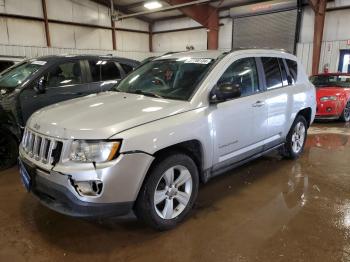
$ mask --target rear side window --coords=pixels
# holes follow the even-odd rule
[[[129,65],[120,63],[120,64],[123,69],[125,73],[126,74],[127,74],[133,70],[133,67]]]
[[[270,57],[262,57],[261,59],[265,73],[266,85],[267,90],[271,90],[277,88],[282,87],[282,81],[278,58]]]
[[[88,60],[92,79],[93,83],[94,82],[104,81],[120,79],[121,78],[121,74],[119,69],[116,64],[112,61],[92,60]]]
[[[121,78],[121,75],[119,70],[117,66],[114,62],[109,62],[103,61],[101,64],[101,80],[103,81],[119,79]]]
[[[292,83],[294,84],[297,80],[297,78],[298,66],[296,61],[288,59],[284,60],[286,61],[289,71],[290,75],[292,79]]]

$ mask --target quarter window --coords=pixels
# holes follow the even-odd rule
[[[133,67],[129,65],[125,64],[120,64],[123,69],[125,73],[126,74],[127,74],[133,70]]]
[[[289,71],[290,75],[292,79],[292,83],[294,84],[297,80],[297,78],[298,66],[296,61],[288,59],[284,60],[286,61]]]
[[[221,77],[218,82],[219,85],[225,83],[229,83],[233,85],[239,85],[241,88],[241,96],[247,96],[259,91],[258,79],[258,75],[256,67],[255,58],[244,58],[236,61],[230,65]]]
[[[117,66],[113,61],[92,60],[88,60],[92,79],[93,83],[94,82],[104,81],[120,79],[121,77],[120,71]]]
[[[266,87],[268,91],[269,90],[277,88],[282,87],[282,81],[281,74],[278,61],[278,58],[268,57],[263,57],[261,58],[265,74],[266,83]]]
[[[71,62],[68,62],[60,64],[56,66],[52,69],[44,76],[47,84],[46,85],[48,88],[53,87],[63,86],[70,85],[81,84],[82,82],[82,75],[79,61],[75,61]]]
[[[103,61],[101,64],[101,80],[103,81],[119,79],[121,78],[121,75],[119,70],[117,66],[114,62],[110,62],[104,63],[107,61]]]

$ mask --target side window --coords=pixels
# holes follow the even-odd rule
[[[289,85],[287,76],[287,72],[285,66],[285,65],[282,58],[280,58],[278,59],[279,63],[281,72],[282,80],[282,82],[283,86],[287,86]]]
[[[92,79],[92,82],[97,82],[101,81],[100,72],[100,65],[101,61],[94,60],[90,60],[88,61],[91,75]]]
[[[282,80],[279,66],[278,59],[277,58],[269,57],[263,57],[261,58],[265,74],[267,91],[268,90],[269,90],[277,88],[282,87]]]
[[[48,73],[44,76],[46,81],[46,87],[51,88],[49,87],[54,87],[70,85],[81,84],[82,82],[82,75],[79,61],[71,61],[73,62],[69,62],[63,63],[53,67]]]
[[[293,60],[286,59],[285,61],[286,61],[289,71],[290,75],[292,79],[292,83],[294,84],[297,80],[297,76],[298,68],[297,62]]]
[[[244,58],[236,61],[228,67],[224,73],[219,80],[218,84],[230,83],[234,85],[240,85],[241,89],[241,96],[247,96],[253,94],[258,91],[259,91],[258,76],[255,60],[254,58]]]
[[[101,64],[101,80],[103,81],[119,79],[121,78],[121,75],[119,70],[117,66],[114,62],[108,61],[103,61]]]
[[[120,64],[123,69],[125,73],[126,74],[131,73],[129,72],[133,71],[133,67],[129,65],[120,63]]]

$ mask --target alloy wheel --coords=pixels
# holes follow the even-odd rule
[[[175,218],[181,214],[189,203],[191,197],[193,185],[192,177],[189,170],[186,167],[179,165],[167,169],[162,175],[156,187],[154,194],[154,207],[158,215],[163,219],[171,219]]]
[[[295,127],[292,136],[292,149],[295,154],[298,154],[302,149],[304,144],[305,138],[305,134],[306,128],[303,122],[298,122]]]

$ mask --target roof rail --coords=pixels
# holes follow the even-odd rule
[[[243,50],[254,50],[258,49],[265,50],[270,50],[279,51],[287,53],[292,53],[288,51],[289,50],[276,48],[264,47],[238,47],[236,48],[232,48],[230,52],[238,51]]]

